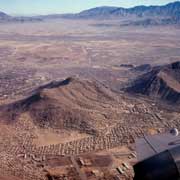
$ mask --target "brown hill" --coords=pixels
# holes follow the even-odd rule
[[[134,93],[139,93],[145,95],[147,95],[154,98],[158,98],[174,104],[175,103],[179,103],[180,101],[180,62],[174,62],[174,63],[163,66],[155,67],[149,72],[142,75],[133,81],[126,89],[127,92]]]
[[[52,82],[40,87],[31,93],[33,94],[26,98],[7,105],[2,106],[0,107],[1,113],[0,115],[3,120],[10,123],[17,122],[21,118],[22,114],[26,113],[26,117],[37,126],[41,128],[45,128],[50,127],[54,129],[73,129],[82,132],[90,134],[95,134],[101,131],[100,130],[105,128],[109,120],[103,113],[109,107],[116,102],[114,97],[107,88],[94,82],[72,78],[65,79],[67,80],[56,82]]]

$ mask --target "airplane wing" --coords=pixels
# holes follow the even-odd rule
[[[161,134],[145,136],[142,138],[137,140],[136,143],[136,147],[137,153],[138,163],[134,165],[134,169],[135,175],[134,180],[180,180],[180,136],[170,133],[164,133],[166,134]]]
[[[169,133],[164,133],[166,134],[149,135],[145,136],[142,138],[136,140],[136,149],[138,161],[142,161],[159,153],[177,146],[180,146],[180,136],[175,136]]]

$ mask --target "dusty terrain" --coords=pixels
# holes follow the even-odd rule
[[[140,137],[147,133],[154,133],[167,131],[172,127],[179,127],[180,113],[178,109],[142,95],[129,95],[121,90],[131,80],[142,75],[154,66],[161,65],[178,61],[180,56],[180,46],[179,29],[171,26],[155,27],[143,27],[95,26],[102,22],[91,20],[59,20],[46,22],[14,24],[0,24],[0,105],[0,171],[2,180],[19,179],[29,180],[53,179],[120,179],[133,179],[132,165],[136,162],[134,144],[135,138]],[[102,21],[107,24],[119,24],[115,21]],[[169,82],[173,82],[167,78],[164,74],[159,74]],[[138,66],[143,64],[148,64],[151,66]],[[132,70],[135,66],[136,70]]]
[[[49,22],[6,24],[1,24],[0,37],[0,49],[1,84],[3,84],[1,88],[1,99],[7,99],[7,95],[11,95],[10,99],[14,98],[17,95],[21,96],[24,92],[29,91],[41,84],[57,79],[65,78],[74,75],[79,75],[85,77],[94,76],[104,82],[108,83],[112,86],[116,84],[118,86],[125,81],[129,79],[133,75],[126,71],[126,68],[118,67],[122,64],[131,64],[135,65],[146,64],[150,64],[155,65],[178,61],[180,53],[179,44],[179,29],[172,27],[165,26],[161,27],[146,27],[148,28],[138,27],[97,27],[93,25],[101,22],[90,20],[63,20],[55,21],[53,20]],[[117,24],[119,22],[111,20],[103,23]]]

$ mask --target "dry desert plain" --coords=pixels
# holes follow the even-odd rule
[[[162,65],[178,61],[180,56],[180,28],[171,26],[120,26],[121,22],[117,20],[77,20],[59,19],[30,23],[8,23],[0,24],[0,124],[0,179],[5,180],[42,180],[52,180],[65,179],[69,180],[88,179],[132,179],[133,175],[132,165],[137,161],[134,146],[135,139],[149,133],[163,132],[173,127],[179,127],[180,112],[177,108],[172,109],[169,105],[163,105],[144,96],[129,95],[121,90],[132,79],[142,74],[142,72],[131,71],[129,67],[134,67],[144,64],[149,64],[153,66]]]

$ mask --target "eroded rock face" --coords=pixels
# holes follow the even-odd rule
[[[144,74],[133,81],[126,89],[127,92],[134,93],[138,93],[152,97],[161,99],[171,103],[180,103],[180,62],[175,62],[173,63],[165,66],[155,67],[149,72]]]

